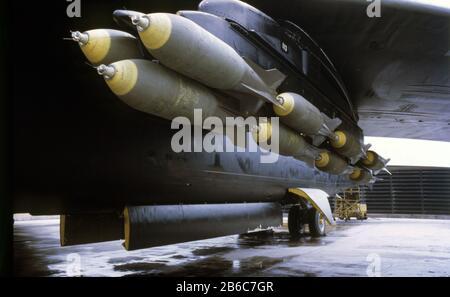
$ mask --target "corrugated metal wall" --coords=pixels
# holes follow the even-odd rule
[[[363,199],[368,204],[368,213],[399,214],[447,215],[450,215],[450,168],[396,167],[388,167],[392,174],[391,176],[383,172],[377,176],[384,179],[376,182],[372,190],[365,188],[361,190]]]

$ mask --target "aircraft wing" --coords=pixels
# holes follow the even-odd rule
[[[450,2],[446,0],[381,0],[380,17],[367,17],[367,7],[374,2],[364,0],[325,0],[261,1],[247,1],[277,19],[290,20],[304,29],[323,48],[341,75],[350,97],[359,114],[359,125],[363,128],[365,136],[377,136],[450,141],[450,82],[449,78],[450,64]]]

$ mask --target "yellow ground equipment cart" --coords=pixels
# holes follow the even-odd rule
[[[367,206],[365,203],[361,203],[360,196],[360,192],[359,188],[352,188],[347,190],[343,193],[343,197],[336,195],[335,202],[334,213],[334,217],[343,220],[350,220],[353,216],[360,220],[364,220],[367,219]]]

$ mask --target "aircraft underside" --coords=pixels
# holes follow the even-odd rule
[[[122,239],[127,250],[238,233],[281,225],[282,207],[289,207],[289,230],[294,237],[300,235],[306,223],[312,235],[323,236],[325,222],[332,223],[327,197],[354,186],[366,186],[376,182],[376,175],[385,168],[389,160],[380,156],[364,143],[364,132],[359,125],[359,114],[354,102],[354,92],[349,92],[334,63],[304,29],[294,22],[275,19],[248,5],[234,0],[201,1],[197,10],[180,10],[175,14],[121,9],[113,12],[113,17],[121,29],[94,29],[71,32],[71,54],[81,58],[80,49],[90,66],[83,67],[78,59],[68,64],[75,69],[70,75],[76,83],[67,105],[49,104],[45,120],[17,102],[17,136],[14,178],[14,212],[61,215],[61,245],[68,245]],[[215,135],[215,144],[219,140],[234,151],[195,151],[198,133],[202,142],[221,123],[227,123],[228,118],[257,119],[236,126],[235,133],[241,131],[245,137],[241,140],[224,129]],[[174,150],[174,138],[184,119],[193,124],[182,144],[183,152]],[[373,107],[359,101],[358,109],[362,108],[363,124],[376,120],[368,115]],[[214,127],[196,119],[197,109],[206,118],[214,118]],[[270,149],[276,157],[275,162],[261,162]],[[30,154],[26,144],[38,144],[37,154]],[[373,89],[380,97],[386,89]]]

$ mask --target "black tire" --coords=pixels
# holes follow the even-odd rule
[[[326,226],[325,220],[321,214],[314,208],[313,208],[308,211],[308,223],[311,236],[315,237],[319,237],[324,236],[326,235],[325,224]]]
[[[303,233],[303,226],[301,208],[295,205],[290,208],[288,216],[288,229],[291,236],[291,237],[296,238],[300,237]]]

